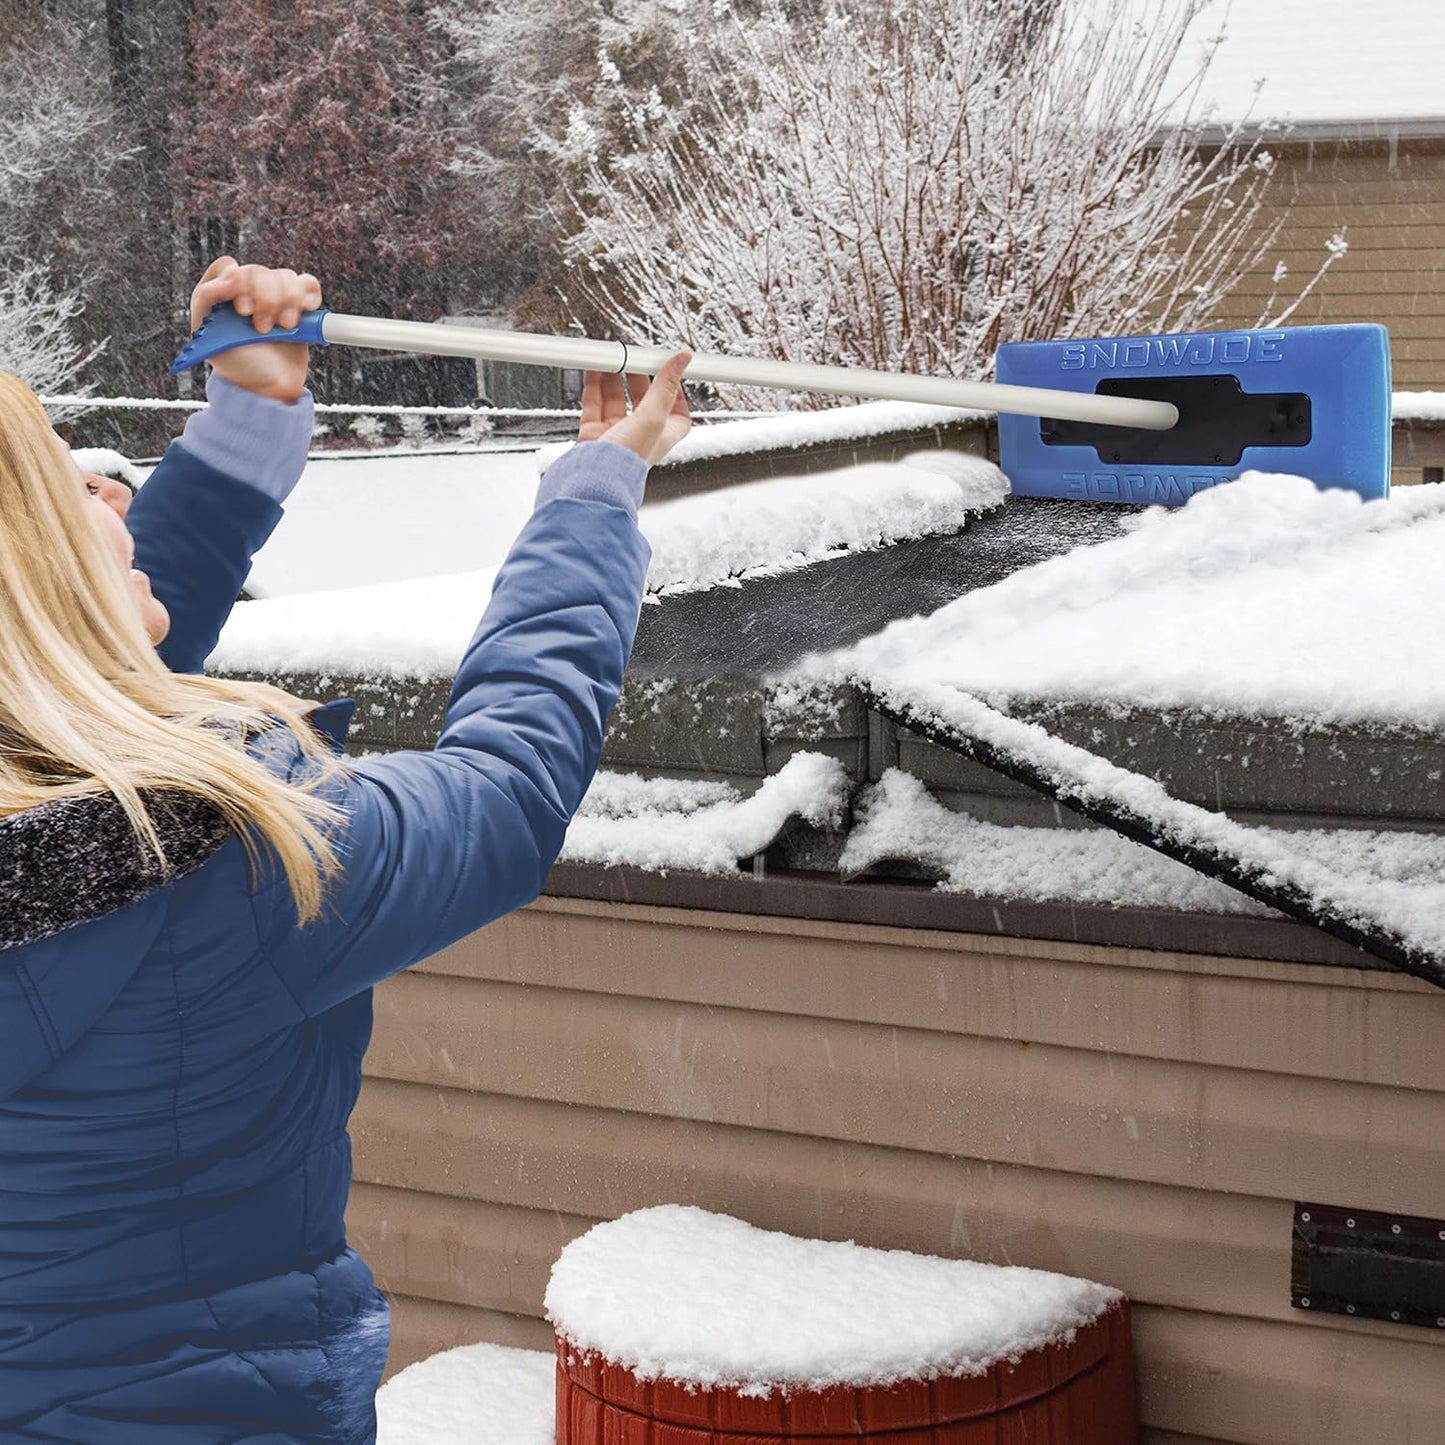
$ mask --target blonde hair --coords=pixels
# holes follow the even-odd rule
[[[61,798],[109,793],[120,803],[141,845],[163,869],[169,866],[161,838],[146,805],[142,790],[189,794],[210,804],[242,839],[255,871],[266,848],[281,862],[302,924],[320,915],[326,886],[340,869],[330,836],[341,815],[315,791],[345,767],[305,722],[306,704],[275,687],[168,672],[146,634],[134,593],[91,516],[75,470],[65,457],[35,394],[19,379],[0,372],[0,818]],[[245,751],[245,739],[283,724],[293,731],[309,764],[298,782],[284,781]]]

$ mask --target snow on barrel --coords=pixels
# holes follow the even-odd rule
[[[798,1238],[690,1207],[662,1205],[598,1225],[565,1248],[554,1267],[545,1300],[558,1355],[557,1445],[741,1445],[741,1441],[806,1439],[818,1445],[884,1435],[891,1445],[1027,1440],[1036,1445],[1127,1445],[1138,1437],[1127,1301],[1116,1289],[1056,1274]]]

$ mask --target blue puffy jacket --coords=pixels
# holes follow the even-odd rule
[[[537,896],[594,770],[637,620],[648,549],[627,506],[569,496],[549,474],[550,493],[518,537],[459,671],[436,750],[357,761],[331,792],[347,818],[339,841],[346,870],[321,921],[299,929],[287,885],[274,864],[254,884],[239,840],[217,837],[199,867],[166,882],[126,877],[113,820],[49,804],[0,825],[0,1249],[0,1442],[103,1442],[107,1445],[356,1445],[375,1439],[374,1397],[388,1349],[388,1310],[367,1266],[347,1245],[343,1217],[351,1177],[347,1126],[371,1029],[371,986]],[[131,509],[138,558],[174,618],[162,655],[175,670],[200,670],[256,550],[281,515],[278,504],[173,446]],[[304,763],[294,737],[281,730],[256,745],[272,770],[292,777]],[[576,474],[623,466],[621,449],[592,442],[555,465]],[[334,705],[316,721],[345,731]]]

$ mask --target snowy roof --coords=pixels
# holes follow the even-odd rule
[[[275,534],[257,556],[246,587],[253,597],[270,598],[450,575],[493,567],[500,562],[532,508],[539,472],[570,443],[533,451],[463,450],[450,454],[419,454],[400,448],[369,456],[313,456]],[[786,454],[905,436],[978,421],[982,414],[953,409],[881,402],[769,418],[713,423],[695,429],[660,468],[774,453],[779,477],[787,475]],[[1393,408],[1397,421],[1445,421],[1445,393],[1396,393]],[[103,461],[100,471],[131,466],[113,452],[77,453]]]
[[[461,450],[450,455],[414,454],[400,448],[370,456],[313,456],[274,535],[256,556],[247,585],[251,597],[270,598],[454,574],[497,565],[531,512],[540,473],[573,443],[556,443],[533,450]],[[930,431],[982,418],[982,414],[951,408],[881,402],[779,416],[697,426],[660,466],[663,472],[689,463],[778,451],[792,452]],[[878,477],[864,473],[848,486],[833,485],[840,515],[856,527],[862,514],[847,498],[877,487]],[[816,513],[825,505],[828,492],[814,488],[810,504]],[[101,458],[121,462],[116,453],[76,453]]]
[[[576,1348],[629,1368],[637,1377],[736,1388],[750,1395],[791,1388],[815,1390],[984,1373],[995,1364],[1070,1338],[1124,1297],[1104,1286],[1052,1273],[793,1237],[692,1207],[669,1205],[641,1210],[595,1227],[566,1246],[554,1267],[546,1296],[547,1314],[557,1332]]]
[[[301,482],[286,503],[283,521],[255,559],[246,587],[253,597],[276,597],[454,574],[494,564],[501,559],[532,510],[538,479],[535,451],[496,451],[417,456],[398,451],[377,457],[311,458]]]
[[[875,704],[884,713],[971,757],[977,757],[1130,836],[1149,840],[1151,845],[1331,933],[1445,988],[1445,899],[1428,862],[1424,883],[1408,864],[1403,877],[1383,876],[1371,866],[1369,835],[1356,834],[1357,846],[1314,851],[1297,846],[1294,832],[1248,827],[1223,812],[1174,796],[1154,778],[1119,765],[1032,722],[1007,716],[956,687],[915,678],[894,682],[884,677],[869,680]]]
[[[770,848],[793,820],[844,836],[836,867],[845,882],[873,872],[928,876],[938,892],[1001,900],[1261,917],[1272,913],[1264,904],[1193,868],[1108,830],[995,825],[944,805],[915,777],[894,767],[852,801],[853,825],[844,833],[851,784],[839,759],[803,750],[749,795],[722,779],[680,780],[602,770],[569,828],[561,860],[637,868],[664,875],[677,871],[727,876]],[[1395,936],[1417,955],[1445,959],[1445,835],[1376,829],[1248,827],[1166,797],[1151,780],[1125,774],[1101,759],[1091,760],[1095,787],[1136,804],[1146,802],[1163,830],[1194,826],[1277,883],[1292,882],[1311,899],[1314,913],[1327,909],[1376,934]]]
[[[1445,483],[1403,488],[1381,502],[1260,473],[1198,495],[1183,509],[1143,511],[1003,496],[998,471],[978,459],[955,453],[754,485],[643,509],[655,562],[628,688],[610,727],[605,762],[649,776],[601,775],[568,836],[564,861],[734,877],[758,855],[813,874],[929,877],[945,891],[982,898],[1257,917],[1261,910],[1228,889],[1106,837],[1046,828],[1049,786],[1001,809],[987,799],[973,817],[975,787],[923,760],[941,801],[901,774],[852,683],[924,705],[967,723],[983,704],[1065,725],[1044,769],[1080,777],[1085,791],[1142,808],[1163,833],[1241,860],[1249,877],[1211,873],[1303,918],[1337,918],[1395,954],[1445,956],[1440,848],[1377,835],[1379,819],[1445,826],[1437,783],[1445,762],[1445,676],[1417,660],[1445,653]],[[211,665],[232,672],[323,674],[306,688],[329,688],[339,673],[360,699],[356,746],[429,746],[417,720],[438,718],[448,682],[491,588],[485,571],[248,603],[236,610]],[[812,649],[830,648],[799,674],[707,666],[679,676],[657,662],[698,653],[701,636],[726,647],[779,628],[786,605],[807,616]],[[1323,850],[1201,810],[1199,805],[1306,823]],[[648,647],[650,619],[671,619],[662,651]],[[704,782],[670,782],[657,771],[713,775]],[[1140,772],[1182,779],[1172,796]],[[849,797],[865,780],[883,778],[874,793]],[[1320,831],[1320,813],[1354,826]],[[982,708],[989,727],[1018,721]],[[1270,877],[1294,895],[1251,884]]]
[[[1223,34],[1200,95],[1221,122],[1273,119],[1293,121],[1300,136],[1372,133],[1376,126],[1397,128],[1402,134],[1439,134],[1445,130],[1445,88],[1440,80],[1445,57],[1445,7],[1429,0],[1224,0],[1213,0],[1195,21],[1182,47],[1176,75],[1195,65],[1209,37]]]

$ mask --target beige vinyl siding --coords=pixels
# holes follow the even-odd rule
[[[1296,1199],[1434,1216],[1445,1211],[1445,1096],[1437,1064],[1445,996],[1394,974],[547,898],[381,987],[365,1088],[353,1122],[357,1171],[349,1227],[396,1304],[392,1368],[470,1338],[545,1346],[539,1302],[559,1248],[595,1220],[661,1201],[693,1202],[791,1232],[1060,1270],[1118,1285],[1135,1301],[1143,1413],[1158,1445],[1216,1441],[1352,1445],[1361,1440],[1445,1439],[1445,1333],[1303,1313],[1289,1307],[1289,1248]]]
[[[1278,164],[1264,217],[1271,221],[1287,208],[1285,223],[1267,260],[1224,303],[1219,318],[1222,325],[1253,325],[1272,290],[1271,275],[1278,260],[1290,271],[1281,293],[1297,290],[1316,270],[1328,239],[1343,228],[1349,249],[1290,320],[1292,324],[1379,322],[1390,330],[1396,390],[1445,390],[1445,141],[1408,141],[1393,147],[1383,142],[1322,142],[1273,148]]]

